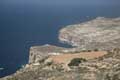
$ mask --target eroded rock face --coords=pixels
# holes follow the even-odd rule
[[[47,45],[39,46],[34,46],[30,48],[29,62],[30,63],[35,63],[40,61],[44,59],[48,56],[52,54],[53,54],[57,53],[56,54],[63,52],[63,51],[68,49],[60,47],[59,47],[51,45],[45,44]]]
[[[16,73],[16,74],[9,77],[3,78],[5,79],[0,79],[1,80],[120,80],[120,60],[116,54],[115,54],[115,56],[113,51],[112,53],[108,54],[101,59],[100,60],[98,59],[90,60],[82,63],[77,66],[77,68],[73,68],[69,71],[66,71],[62,70],[62,69],[61,65],[57,64],[52,65],[52,67],[44,65],[32,66],[29,67],[29,68],[19,72],[20,73]],[[119,53],[116,53],[119,54],[120,54],[120,50],[119,48]],[[110,55],[112,56],[109,56]]]
[[[94,49],[96,48],[104,50],[105,49],[109,49],[109,50],[114,48],[116,47],[120,47],[120,22],[120,18],[111,19],[109,18],[104,18],[101,17],[97,18],[93,20],[83,23],[75,25],[70,25],[60,30],[59,38],[61,42],[63,42],[73,45],[71,46],[76,46],[82,49]]]

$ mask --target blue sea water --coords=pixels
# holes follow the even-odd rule
[[[0,68],[5,68],[2,70],[0,70],[0,77],[8,75],[13,73],[23,65],[27,63],[28,62],[29,50],[30,46],[35,45],[54,44],[52,45],[64,46],[69,47],[66,45],[62,45],[64,44],[59,43],[58,38],[57,39],[59,30],[67,25],[79,23],[93,19],[100,16],[103,17],[120,17],[120,0],[0,0]]]

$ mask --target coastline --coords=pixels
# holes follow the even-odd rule
[[[48,45],[38,46],[33,46],[30,48],[29,59],[29,63],[25,65],[22,69],[18,70],[16,73],[1,80],[7,80],[7,78],[11,78],[15,76],[19,76],[21,74],[25,72],[33,71],[39,68],[37,67],[42,65],[38,62],[40,62],[45,59],[51,54],[53,55],[54,54],[69,53],[80,52],[84,50],[93,50],[97,48],[97,49],[102,50],[110,50],[110,51],[114,49],[115,48],[119,48],[120,46],[120,45],[114,45],[120,43],[119,40],[120,39],[119,35],[120,25],[120,18],[113,18],[115,19],[109,18],[105,18],[102,17],[91,20],[90,21],[75,25],[71,25],[61,29],[60,32],[59,36],[59,40],[64,43],[64,42],[69,44],[73,46],[73,48],[68,48],[55,46],[47,44]],[[107,33],[105,30],[103,32],[99,32],[103,30],[103,29],[107,29]],[[111,29],[111,25],[113,25],[116,27],[112,27]],[[104,34],[105,38],[101,37],[101,35],[103,36]],[[90,34],[92,32],[96,34]],[[99,44],[96,44],[96,42],[99,42]],[[102,25],[102,27],[98,27],[101,25]],[[84,42],[80,42],[84,40],[85,40]],[[95,58],[96,62],[97,64],[97,60]],[[108,44],[109,44],[111,45],[109,47]],[[111,34],[111,32],[113,33],[115,34]],[[91,41],[95,41],[95,43],[93,42]],[[98,32],[99,34],[95,33]],[[81,36],[82,36],[84,37],[81,38]],[[92,24],[92,29],[91,27]],[[97,24],[97,29],[96,27]],[[80,44],[83,43],[82,45]],[[113,44],[110,43],[115,43]],[[101,46],[96,46],[99,45]],[[79,38],[78,36],[79,34]],[[85,38],[84,36],[85,34]],[[82,40],[80,39],[84,39]],[[91,63],[93,63],[92,61]],[[82,28],[83,27],[85,28]],[[111,37],[108,37],[109,36]],[[94,39],[96,40],[93,40]],[[102,40],[99,40],[100,39]],[[94,44],[96,45],[93,45]]]

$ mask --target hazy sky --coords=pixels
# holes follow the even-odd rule
[[[90,4],[94,5],[92,4],[99,4],[97,5],[102,4],[107,4],[105,5],[112,4],[120,4],[120,0],[0,0],[0,4],[6,4],[4,3],[8,4],[6,3],[13,4],[19,4],[28,3],[35,4],[33,3],[40,4],[85,4],[83,5],[88,4],[89,5]]]

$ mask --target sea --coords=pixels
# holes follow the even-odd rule
[[[120,0],[0,0],[0,77],[6,76],[14,73],[24,65],[28,63],[29,57],[29,50],[31,46],[48,44],[65,47],[70,47],[69,45],[60,43],[59,39],[58,41],[59,30],[64,27],[68,25],[75,24],[77,24],[94,19],[97,17],[102,17],[115,18],[120,17]]]

